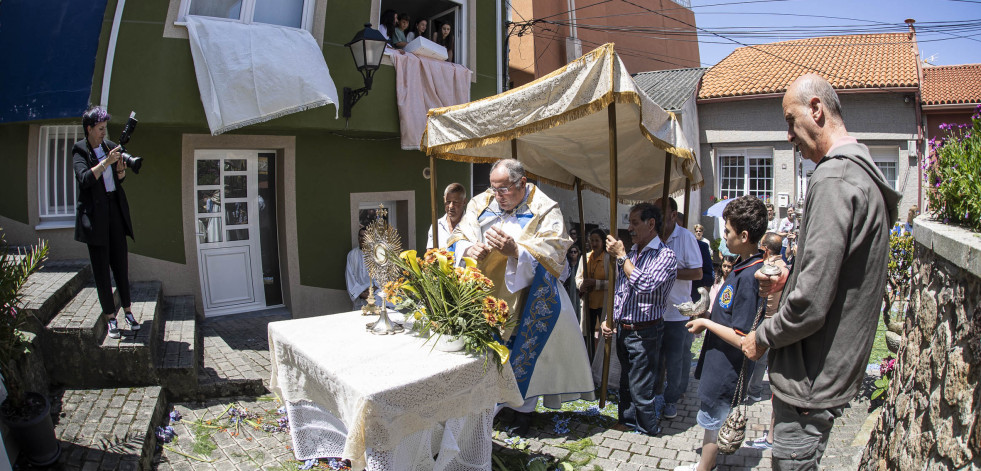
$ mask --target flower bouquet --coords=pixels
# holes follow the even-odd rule
[[[510,315],[507,303],[490,295],[494,286],[492,281],[483,275],[472,258],[464,257],[465,267],[455,267],[453,254],[443,249],[429,249],[421,260],[413,249],[402,253],[394,261],[402,270],[402,277],[395,281],[386,283],[383,289],[387,297],[399,310],[409,313],[415,319],[413,330],[429,333],[429,339],[445,336],[463,339],[466,352],[481,354],[493,353],[501,366],[509,359],[509,351],[501,342],[501,336],[515,324]]]

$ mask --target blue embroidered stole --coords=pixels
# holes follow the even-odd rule
[[[559,317],[561,309],[561,299],[559,295],[559,285],[557,279],[542,266],[538,264],[533,281],[529,288],[529,293],[524,305],[516,332],[506,346],[511,350],[510,361],[521,395],[525,396],[538,359]]]

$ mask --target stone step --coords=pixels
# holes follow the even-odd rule
[[[62,442],[62,453],[58,463],[51,469],[74,470],[104,469],[125,470],[150,470],[157,440],[154,427],[161,424],[167,413],[165,394],[160,386],[149,387],[57,390],[52,406],[56,422],[56,435]]]
[[[203,352],[197,375],[197,400],[212,398],[239,396],[259,396],[269,392],[264,385],[262,376],[254,369],[250,360],[242,353],[234,349],[216,332],[212,329],[203,329],[200,338],[201,343],[198,348]]]
[[[141,386],[158,384],[153,359],[160,337],[157,333],[160,324],[158,312],[161,302],[161,284],[157,281],[131,283],[132,312],[142,328],[134,332],[128,329],[122,315],[117,316],[122,336],[119,340],[108,338],[106,323],[102,315],[95,287],[90,285],[84,287],[47,325],[43,340],[45,361],[52,383],[72,387],[100,387]]]
[[[28,324],[26,329],[36,333],[45,325],[78,293],[82,286],[90,282],[92,278],[91,266],[87,260],[56,260],[44,262],[41,269],[31,275],[22,288],[23,297],[22,301],[23,311],[32,314],[35,320]]]
[[[195,305],[193,296],[164,297],[164,306],[161,312],[162,322],[162,337],[157,352],[155,364],[161,384],[172,398],[183,398],[192,397],[197,387],[197,357],[196,324]]]

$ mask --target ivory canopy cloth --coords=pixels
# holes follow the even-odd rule
[[[193,62],[202,102],[210,130],[215,135],[289,114],[329,104],[335,104],[335,118],[338,99],[337,90],[320,49],[308,31],[261,24],[245,24],[190,15],[186,19]]]
[[[421,146],[429,154],[439,158],[469,162],[489,162],[512,157],[512,139],[516,140],[516,155],[530,173],[548,183],[572,189],[578,176],[584,187],[608,195],[610,182],[610,159],[608,106],[616,102],[616,132],[618,148],[618,199],[635,201],[652,200],[662,196],[664,177],[664,157],[673,154],[669,189],[672,194],[684,192],[686,179],[693,190],[703,185],[702,175],[676,117],[657,106],[634,82],[629,73],[614,51],[613,44],[606,44],[544,77],[504,93],[465,104],[430,110]]]
[[[499,403],[521,405],[523,401],[510,365],[506,363],[499,373],[493,361],[461,353],[446,353],[433,350],[433,346],[414,334],[374,335],[365,331],[366,322],[376,317],[363,317],[359,311],[339,314],[269,323],[268,330],[271,359],[271,387],[293,410],[304,401],[309,401],[343,423],[311,428],[309,423],[290,423],[299,429],[337,430],[333,435],[343,437],[343,458],[352,459],[353,469],[363,469],[369,450],[377,456],[398,451],[402,442],[419,440],[418,433],[457,427],[469,428],[464,424],[485,416]],[[313,458],[324,452],[325,438],[298,439],[294,434],[294,450],[299,459]],[[488,453],[491,444],[490,429],[488,424],[485,431]],[[345,342],[327,342],[328,338],[341,338]]]
[[[406,150],[419,150],[420,140],[426,126],[428,109],[465,103],[470,100],[471,71],[462,65],[420,56],[410,53],[393,52],[389,55],[396,69],[396,88],[401,134],[401,149]]]

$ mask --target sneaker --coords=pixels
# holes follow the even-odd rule
[[[675,404],[666,404],[664,408],[662,417],[666,419],[672,419],[678,416],[677,409]]]
[[[120,332],[118,328],[117,321],[116,319],[110,319],[108,322],[108,337],[114,339],[118,339],[121,337]]]
[[[755,403],[760,402],[763,400],[762,396],[755,396],[751,394],[748,394],[744,401],[744,404],[750,405]]]
[[[764,432],[763,436],[751,441],[746,441],[746,446],[755,449],[761,450],[765,450],[772,449],[773,444],[767,441],[768,434]]]
[[[678,466],[674,468],[674,471],[697,471],[698,467],[696,462],[695,464],[690,464],[686,465]],[[712,468],[712,471],[716,471],[718,469],[717,465]]]
[[[140,325],[135,319],[134,315],[130,312],[125,313],[125,319],[130,331],[136,331],[140,330]]]

